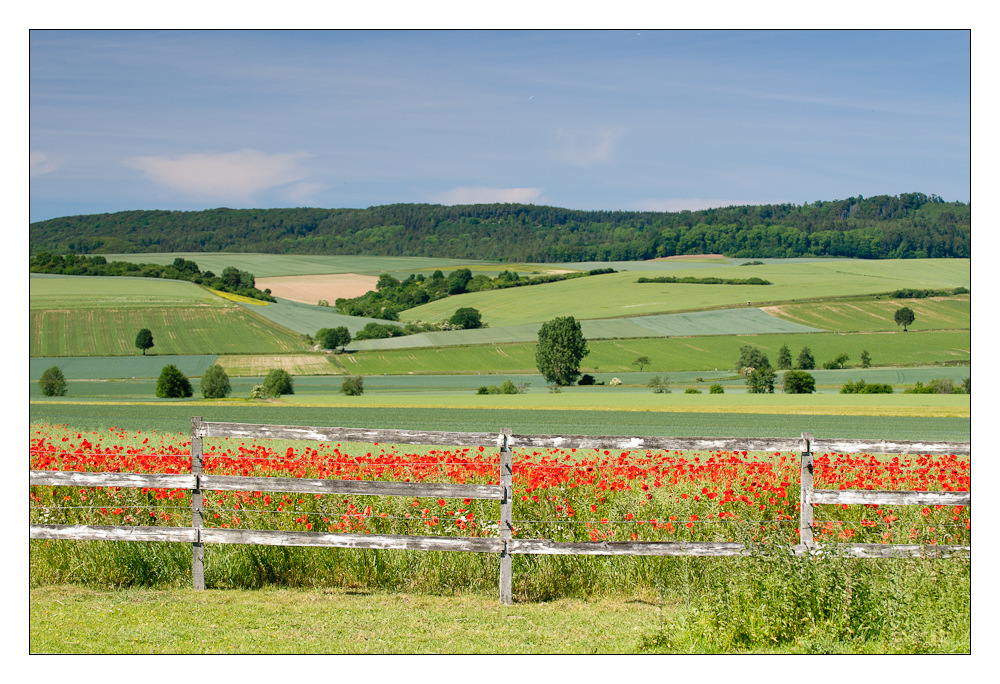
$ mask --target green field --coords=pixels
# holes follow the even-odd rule
[[[29,354],[34,357],[105,356],[126,356],[140,354],[133,344],[138,330],[146,327],[153,333],[154,347],[151,352],[157,355],[195,355],[229,353],[278,353],[304,350],[305,344],[299,336],[240,305],[227,301],[192,283],[152,279],[70,276],[66,277],[31,277],[30,282]]]
[[[858,296],[889,292],[901,288],[939,289],[971,286],[970,260],[928,260],[844,261],[778,264],[753,267],[721,266],[712,268],[711,275],[720,278],[745,278],[752,275],[771,281],[772,286],[635,283],[637,278],[646,274],[637,271],[602,275],[536,286],[471,293],[436,301],[404,312],[401,317],[408,321],[437,321],[448,317],[459,307],[474,307],[482,313],[483,320],[493,327],[546,321],[556,316],[571,315],[579,319],[613,318],[741,306],[749,302],[756,306],[809,298]],[[681,269],[672,273],[678,277],[706,275],[702,270],[692,270],[690,274]]]
[[[959,295],[954,297],[900,300],[896,299],[818,302],[784,304],[767,308],[768,313],[802,325],[832,331],[854,332],[859,331],[892,331],[901,329],[894,321],[894,312],[905,305],[914,311],[915,321],[908,329],[920,330],[971,329],[971,295]]]
[[[743,344],[761,348],[775,365],[780,347],[787,343],[795,359],[802,347],[809,346],[819,366],[843,353],[850,355],[848,365],[857,366],[863,349],[872,355],[872,364],[880,366],[897,366],[969,363],[971,358],[971,333],[967,331],[943,332],[901,332],[846,334],[834,333],[629,339],[623,340],[588,340],[589,354],[583,359],[582,370],[588,373],[612,373],[639,370],[633,363],[639,356],[649,356],[651,363],[647,370],[663,372],[691,370],[711,371],[732,368]],[[349,373],[367,375],[422,373],[529,373],[535,370],[535,343],[511,343],[490,345],[367,351],[336,356]]]

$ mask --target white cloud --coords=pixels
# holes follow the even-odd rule
[[[538,188],[507,188],[485,187],[458,187],[434,197],[434,201],[445,205],[468,204],[503,203],[514,203],[529,204],[534,202],[541,195],[542,190]]]
[[[621,129],[613,128],[603,128],[601,129],[578,130],[556,129],[555,134],[557,148],[556,153],[562,161],[577,166],[587,167],[610,162],[614,155],[618,142],[624,133]]]
[[[60,161],[50,158],[46,153],[33,151],[29,153],[29,172],[31,177],[42,175],[53,171],[61,165]]]
[[[125,165],[142,171],[149,180],[186,194],[211,197],[220,199],[249,200],[259,191],[301,180],[307,175],[307,170],[299,163],[311,155],[300,153],[269,154],[250,149],[244,149],[236,152],[222,153],[200,153],[184,155],[134,157],[123,161]]]
[[[643,211],[654,211],[677,212],[685,210],[694,211],[712,208],[722,208],[732,206],[742,206],[772,204],[782,202],[745,200],[689,198],[687,199],[654,199],[642,200],[636,204],[636,210]]]

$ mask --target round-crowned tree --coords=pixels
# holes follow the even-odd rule
[[[548,382],[558,386],[572,385],[580,374],[581,361],[590,351],[583,336],[581,325],[571,316],[553,319],[543,324],[538,334],[538,345],[536,351],[536,361],[539,371]]]
[[[281,369],[271,369],[265,379],[263,384],[265,396],[275,397],[286,394],[293,394],[293,381],[288,372]]]
[[[173,364],[169,364],[163,368],[157,382],[156,389],[156,396],[162,398],[182,398],[191,397],[193,393],[191,384],[187,377]]]
[[[465,329],[475,329],[483,327],[481,313],[476,309],[472,307],[462,307],[455,311],[449,320],[450,324],[458,328]]]
[[[908,307],[902,307],[895,312],[894,316],[894,320],[897,325],[903,325],[903,331],[906,332],[908,328],[915,320],[915,315],[912,309]]]
[[[810,374],[801,370],[789,370],[784,373],[783,380],[783,391],[787,394],[813,393],[815,390],[815,378]]]
[[[53,366],[43,372],[39,382],[42,392],[44,396],[65,396],[67,392],[67,383],[63,373],[58,366]]]
[[[138,331],[135,341],[135,346],[142,350],[143,355],[145,355],[147,349],[152,348],[154,345],[152,333],[149,329],[143,328]]]
[[[204,397],[211,399],[228,397],[232,390],[231,385],[227,374],[221,366],[215,364],[206,369],[201,378],[201,390]]]

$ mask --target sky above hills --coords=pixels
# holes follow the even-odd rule
[[[30,220],[134,209],[200,209],[216,207],[363,207],[401,202],[436,203],[524,202],[580,209],[677,211],[735,204],[796,203],[915,191],[970,202],[970,35],[968,31],[650,31],[640,29],[572,31],[32,31],[29,38]]]

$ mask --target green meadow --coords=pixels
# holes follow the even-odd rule
[[[429,303],[403,312],[401,318],[408,321],[435,321],[447,318],[459,307],[474,307],[482,313],[483,320],[493,327],[546,321],[556,316],[572,315],[578,319],[614,318],[742,306],[762,306],[795,300],[869,295],[889,292],[902,288],[941,289],[971,286],[970,260],[931,260],[903,260],[774,264],[751,267],[729,266],[673,271],[671,275],[703,277],[710,273],[713,277],[739,279],[754,276],[770,281],[772,285],[727,285],[636,283],[640,276],[653,274],[636,271],[600,275],[537,286],[469,293]]]

